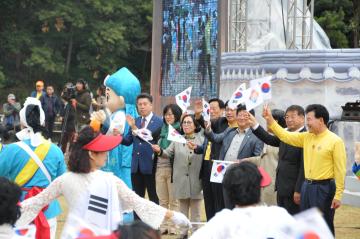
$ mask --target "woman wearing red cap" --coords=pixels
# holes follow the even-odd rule
[[[154,228],[158,228],[165,219],[171,219],[174,223],[182,226],[186,225],[190,226],[190,222],[183,214],[171,211],[159,206],[152,202],[142,198],[128,188],[123,181],[110,173],[97,170],[102,167],[107,159],[107,152],[117,146],[122,140],[121,136],[107,136],[100,134],[96,135],[91,127],[86,127],[80,132],[76,142],[74,145],[69,158],[68,167],[69,171],[52,182],[49,187],[36,196],[22,202],[22,215],[16,225],[22,225],[30,223],[45,205],[62,195],[65,197],[69,207],[69,214],[63,232],[62,238],[72,238],[70,234],[75,223],[74,218],[79,218],[89,225],[93,228],[105,229],[109,231],[115,230],[118,225],[122,223],[122,213],[134,210],[144,222],[148,224]]]

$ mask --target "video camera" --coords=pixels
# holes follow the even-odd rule
[[[70,99],[75,99],[76,97],[76,86],[71,83],[67,83],[64,88],[61,95],[62,95],[62,98],[67,101],[72,100]]]

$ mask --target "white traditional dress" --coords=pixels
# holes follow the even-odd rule
[[[287,225],[296,226],[296,221],[285,209],[275,206],[250,206],[252,207],[238,208],[234,208],[233,210],[225,209],[218,213],[207,223],[193,234],[189,239],[201,239],[205,238],[210,239],[226,238],[227,239],[250,238],[255,239],[274,238],[278,239],[289,238],[282,232],[281,228]]]
[[[69,215],[74,215],[79,218],[86,219],[89,212],[90,208],[95,208],[91,213],[99,211],[99,218],[101,218],[101,212],[104,211],[111,219],[118,210],[117,218],[121,218],[120,224],[122,220],[122,213],[126,212],[135,211],[142,221],[157,229],[163,221],[166,213],[167,209],[159,206],[152,202],[142,198],[126,186],[122,180],[110,173],[97,170],[86,174],[78,173],[68,172],[53,181],[46,189],[36,196],[21,202],[22,212],[21,216],[15,225],[19,226],[26,225],[34,219],[41,209],[52,201],[62,195],[64,196],[69,207]],[[108,198],[108,202],[96,196],[89,196],[91,202],[83,204],[84,195],[89,195],[92,190],[92,185],[103,178],[111,182],[116,191],[112,198]],[[63,234],[71,223],[68,216],[65,225],[62,238],[66,238]],[[115,208],[114,212],[114,206],[111,201],[116,202],[119,201],[119,207]],[[95,221],[96,226],[103,226],[104,222],[96,223]],[[111,224],[109,229],[114,229]]]

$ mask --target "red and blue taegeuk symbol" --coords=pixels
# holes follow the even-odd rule
[[[22,236],[26,235],[29,230],[30,229],[19,229],[15,230],[15,233],[18,235]]]
[[[77,238],[86,238],[90,236],[95,236],[92,230],[85,228],[84,228],[80,230],[78,234]]]
[[[309,232],[306,232],[299,237],[297,238],[300,239],[320,239],[319,235],[316,233],[311,231],[307,231]]]
[[[263,93],[268,93],[270,91],[270,87],[271,88],[269,83],[264,83],[261,85],[261,89]]]
[[[239,91],[235,93],[235,99],[240,99],[242,97],[242,93]]]
[[[221,164],[217,166],[217,169],[216,169],[218,173],[221,173],[225,168],[225,166]]]

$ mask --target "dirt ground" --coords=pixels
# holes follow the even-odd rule
[[[359,238],[360,232],[360,208],[352,207],[346,205],[342,205],[336,212],[335,216],[336,238],[339,239],[354,239]],[[64,198],[60,198],[60,202],[64,211],[58,218],[58,222],[57,239],[60,238],[60,233],[63,227],[67,213],[67,207]],[[205,214],[204,207],[202,207],[202,211],[201,220],[205,222]],[[168,239],[173,239],[177,236],[164,236],[161,238]]]

